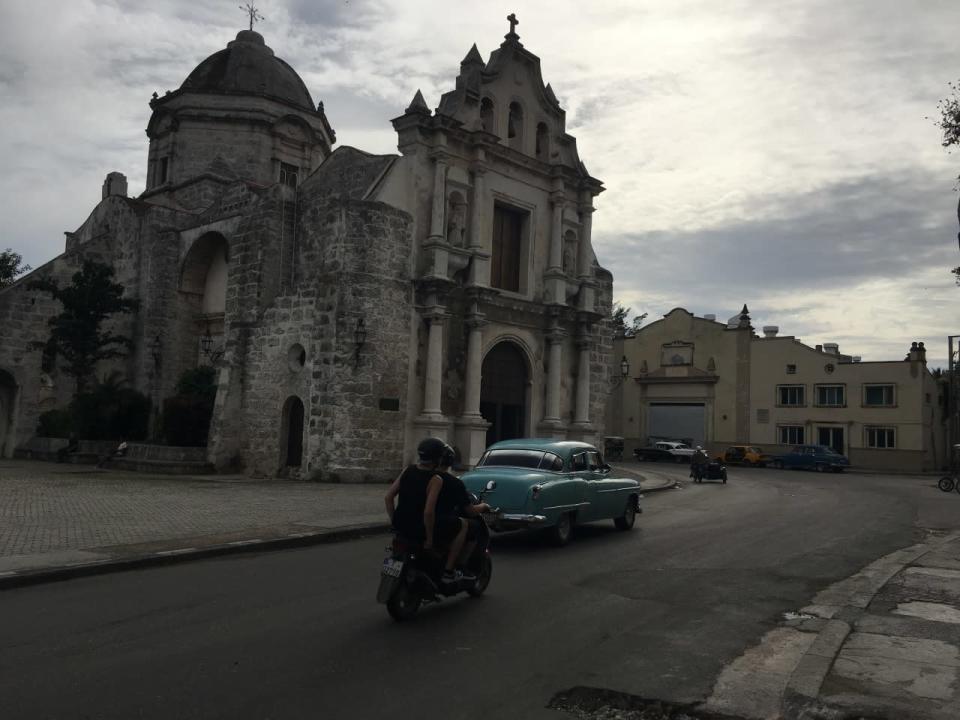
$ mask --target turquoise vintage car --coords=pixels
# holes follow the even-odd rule
[[[574,524],[613,518],[617,529],[630,530],[639,511],[640,483],[634,478],[615,477],[595,447],[583,442],[542,439],[517,439],[494,443],[484,452],[475,469],[465,474],[462,479],[468,489],[478,495],[484,490],[483,500],[499,511],[487,518],[492,528],[498,531],[521,529],[546,529],[556,544],[563,545],[569,541]]]

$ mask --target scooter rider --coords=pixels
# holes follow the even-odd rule
[[[385,496],[386,511],[395,529],[403,536],[422,541],[424,550],[432,550],[436,543],[449,543],[445,568],[442,579],[445,583],[457,581],[460,577],[455,571],[456,562],[465,542],[467,531],[466,521],[446,514],[442,515],[437,512],[437,502],[444,484],[437,470],[447,445],[439,438],[427,438],[418,445],[418,464],[407,466],[391,485]]]
[[[699,480],[703,477],[705,468],[708,462],[708,458],[702,446],[697,445],[691,459],[691,475],[695,480]]]

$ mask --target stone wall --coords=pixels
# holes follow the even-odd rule
[[[312,478],[331,481],[384,481],[394,476],[403,462],[404,420],[407,402],[407,377],[410,361],[406,351],[414,291],[409,274],[409,260],[412,250],[411,218],[407,214],[380,203],[312,196],[303,199],[299,234],[301,251],[299,273],[303,284],[316,286],[318,298],[313,320],[314,346],[311,395],[309,405],[309,466]],[[357,321],[362,319],[367,333],[365,343],[358,351],[355,340]]]

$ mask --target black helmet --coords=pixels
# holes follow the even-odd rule
[[[439,463],[442,458],[447,447],[446,443],[438,438],[431,437],[423,440],[418,445],[417,450],[420,462],[425,463]]]
[[[446,445],[439,463],[442,467],[451,467],[455,462],[457,457],[457,453],[455,449],[449,445]]]

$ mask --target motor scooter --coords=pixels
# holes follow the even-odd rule
[[[423,549],[422,542],[395,534],[391,545],[386,548],[388,554],[382,565],[380,583],[377,594],[377,602],[385,604],[391,617],[399,622],[411,619],[422,606],[464,592],[473,597],[481,596],[489,584],[492,574],[492,560],[490,550],[490,532],[483,515],[467,518],[473,525],[476,544],[466,563],[466,569],[475,575],[475,579],[463,579],[450,583],[442,583],[445,554]],[[479,497],[471,494],[472,505],[480,503],[484,494],[495,488],[496,482],[491,480]],[[499,510],[491,509],[490,514],[496,514]]]

